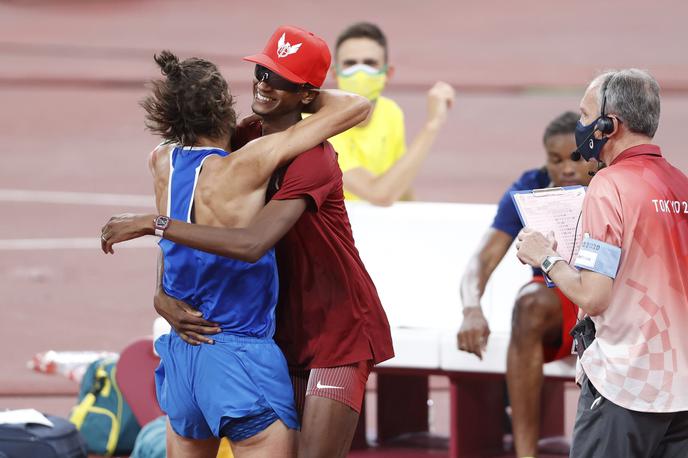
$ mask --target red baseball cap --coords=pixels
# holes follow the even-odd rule
[[[287,80],[299,84],[309,83],[315,87],[321,87],[325,80],[331,63],[331,54],[325,41],[311,32],[292,26],[281,26],[276,30],[267,43],[262,53],[244,57],[244,60],[261,65],[275,72]]]

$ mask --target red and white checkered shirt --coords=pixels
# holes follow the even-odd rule
[[[626,150],[592,180],[583,208],[583,230],[591,239],[622,249],[609,306],[603,313],[593,318],[596,328],[596,339],[583,355],[581,363],[586,374],[600,393],[616,404],[631,410],[646,412],[671,412],[688,410],[688,274],[688,177],[664,160],[658,147],[653,145],[642,145]]]

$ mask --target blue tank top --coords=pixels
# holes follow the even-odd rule
[[[278,294],[278,277],[274,249],[269,250],[257,263],[249,263],[203,252],[162,238],[159,243],[163,253],[164,261],[163,286],[167,294],[192,306],[201,311],[205,319],[219,324],[225,333],[262,338],[272,338],[275,327],[275,310]],[[227,152],[221,149],[196,147],[192,148],[176,146],[172,151],[170,161],[170,177],[168,195],[168,217],[190,223],[193,202],[199,174],[206,158],[212,155],[228,156]]]

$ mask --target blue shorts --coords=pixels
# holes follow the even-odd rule
[[[278,415],[271,409],[253,416],[237,419],[225,424],[220,432],[221,436],[226,437],[233,442],[238,442],[251,437],[259,433],[264,430],[279,419]]]
[[[162,359],[155,373],[157,398],[161,408],[168,416],[173,430],[180,436],[195,439],[205,439],[230,433],[230,440],[243,440],[262,431],[277,419],[281,419],[288,428],[297,429],[298,425],[291,382],[285,358],[273,340],[223,334],[213,335],[215,344],[189,345],[173,331],[156,339],[155,348]],[[232,430],[239,428],[233,435]]]

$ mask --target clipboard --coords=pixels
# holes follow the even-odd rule
[[[510,192],[514,204],[520,220],[524,227],[528,227],[545,234],[553,230],[558,245],[556,252],[570,264],[574,262],[582,241],[582,208],[586,190],[585,186],[578,186],[557,187]],[[553,287],[554,283],[544,274],[547,287]]]

